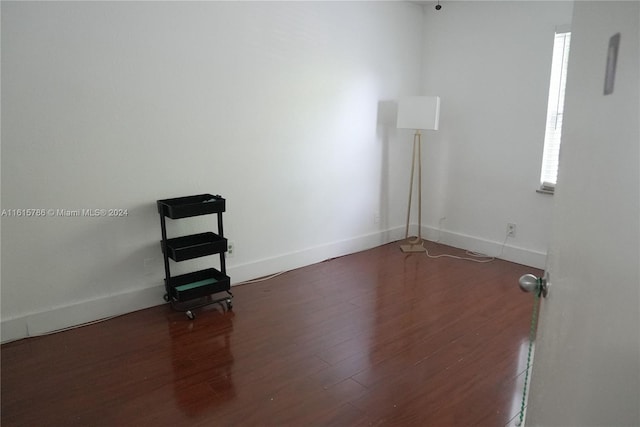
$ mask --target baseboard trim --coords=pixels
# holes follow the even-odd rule
[[[232,286],[258,277],[262,277],[283,271],[287,271],[313,264],[327,259],[341,256],[365,250],[404,238],[403,232],[405,227],[397,227],[389,230],[367,234],[351,239],[347,239],[283,254],[254,261],[248,263],[235,265],[227,265],[227,271],[232,279]]]
[[[79,302],[39,312],[2,320],[0,327],[0,342],[4,343],[24,338],[47,334],[163,304],[164,287],[161,285]],[[354,238],[338,241],[243,264],[228,266],[227,272],[232,279],[232,286],[254,278],[302,267],[331,258],[361,251],[394,241],[402,238],[403,226],[392,229],[368,234]]]
[[[14,340],[46,334],[163,304],[164,289],[163,285],[97,298],[22,316],[1,320],[0,342],[5,343]],[[283,271],[288,271],[328,259],[357,252],[402,239],[404,235],[404,227],[397,227],[389,230],[377,232],[283,254],[239,265],[230,265],[227,269],[229,275],[232,279],[232,286],[240,284],[245,281]],[[506,244],[500,256],[502,242],[491,241],[471,236],[422,226],[423,234],[427,240],[436,241],[451,246],[479,252],[513,262],[543,269],[546,261],[546,254]]]
[[[423,226],[423,235],[426,236],[427,240],[434,241],[450,246],[484,254],[508,261],[528,266],[539,269],[544,269],[546,265],[546,253],[532,250],[515,246],[506,241],[493,241],[472,236]]]
[[[57,307],[48,310],[4,320],[1,323],[1,336],[0,341],[4,343],[24,338],[44,335],[93,322],[110,318],[157,305],[163,303],[164,286],[159,285],[152,287],[133,291],[74,303],[69,305]]]

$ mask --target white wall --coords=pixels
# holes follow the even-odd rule
[[[225,233],[235,244],[235,256],[227,261],[233,283],[374,246],[403,236],[409,171],[411,131],[396,131],[394,100],[403,95],[436,94],[442,97],[441,129],[426,135],[424,149],[423,236],[457,246],[497,255],[505,237],[506,222],[517,223],[517,237],[508,241],[502,258],[543,268],[554,197],[536,193],[542,149],[554,26],[571,22],[571,2],[475,2],[446,2],[442,10],[407,2],[139,2],[2,3],[2,208],[80,209],[85,208],[127,208],[127,218],[2,218],[2,328],[4,340],[52,330],[161,303],[163,270],[158,242],[160,235],[155,199],[208,192],[226,196]],[[170,223],[169,232],[179,234],[210,228],[212,217]],[[178,264],[176,272],[207,266],[207,259]]]
[[[440,218],[447,217],[442,223],[442,242],[491,254],[498,254],[506,235],[506,223],[517,224],[516,238],[508,238],[503,258],[525,264],[543,268],[550,232],[553,197],[535,192],[539,183],[554,32],[555,26],[571,23],[572,2],[513,1],[505,2],[456,1],[443,3],[443,8],[437,12],[431,4],[425,6],[424,93],[441,95],[442,99],[441,123],[439,131],[429,135],[430,142],[424,155],[428,170],[426,196],[429,203],[423,209],[431,237],[435,237]]]
[[[155,204],[156,199],[209,192],[226,196],[225,233],[235,244],[235,256],[227,261],[233,283],[370,247],[400,236],[404,219],[409,151],[395,150],[393,102],[400,94],[415,93],[421,85],[422,7],[412,3],[205,2],[2,2],[2,209],[38,208],[49,209],[128,208],[127,218],[2,217],[2,340],[32,335],[161,303],[163,270],[159,246],[160,230]],[[200,218],[169,224],[170,233],[180,234],[209,227],[215,218]],[[180,271],[206,264],[200,260],[177,266]],[[380,213],[380,225],[372,219]]]

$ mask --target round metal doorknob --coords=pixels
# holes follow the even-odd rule
[[[526,274],[521,276],[519,280],[519,285],[521,289],[525,292],[539,292],[541,296],[546,297],[548,292],[548,279],[546,273],[544,278],[539,278],[532,274]]]
[[[540,283],[538,277],[532,274],[526,274],[521,276],[519,280],[519,285],[521,289],[525,292],[532,292],[536,291],[539,287]]]

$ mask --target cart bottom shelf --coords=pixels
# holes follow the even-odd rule
[[[182,302],[207,296],[224,291],[229,291],[230,287],[230,278],[221,272],[213,268],[208,269],[172,277],[166,280],[168,294],[172,300]]]

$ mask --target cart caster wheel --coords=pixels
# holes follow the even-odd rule
[[[164,294],[163,299],[166,301],[164,302],[169,302],[170,299],[168,294]]]
[[[233,309],[233,305],[230,299],[226,301],[226,306],[229,311]]]
[[[194,315],[196,314],[189,310],[185,312],[186,316],[191,320],[194,320],[196,316]]]

